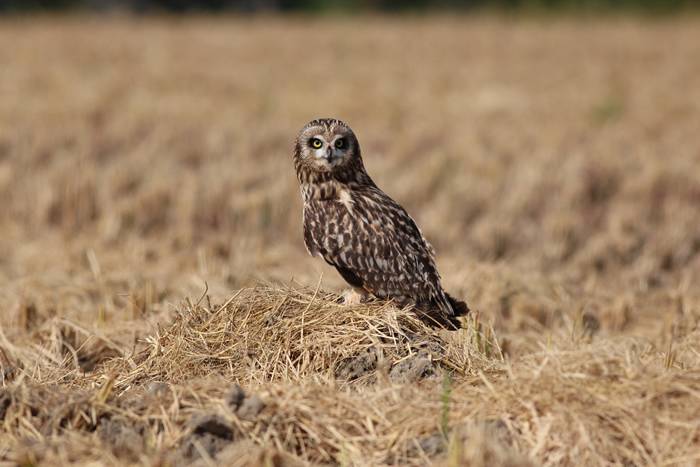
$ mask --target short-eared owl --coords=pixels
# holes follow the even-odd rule
[[[377,187],[364,168],[358,141],[354,133],[344,122],[334,119],[317,119],[304,126],[297,137],[294,153],[294,161],[304,203],[303,216],[305,245],[312,256],[321,255],[326,262],[335,267],[344,279],[362,296],[370,294],[381,299],[394,299],[400,306],[413,305],[422,318],[431,323],[453,329],[460,327],[457,317],[468,312],[467,304],[453,298],[443,290],[434,259],[434,252],[413,220],[403,208]]]

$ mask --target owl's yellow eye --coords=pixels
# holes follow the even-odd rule
[[[342,149],[345,145],[345,140],[342,138],[335,140],[335,147],[338,149]]]
[[[313,138],[311,141],[311,146],[316,149],[318,149],[322,147],[322,143],[320,139],[316,138]]]

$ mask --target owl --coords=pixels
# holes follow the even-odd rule
[[[423,320],[433,325],[449,329],[460,328],[458,317],[470,311],[465,303],[455,299],[444,291],[435,262],[434,251],[406,210],[381,190],[370,177],[364,167],[358,140],[349,126],[337,119],[316,119],[302,127],[295,143],[293,158],[303,200],[303,233],[305,246],[312,256],[319,256],[336,269],[342,277],[352,288],[345,296],[346,303],[356,303],[370,296],[380,299],[392,300],[400,306],[412,306]]]

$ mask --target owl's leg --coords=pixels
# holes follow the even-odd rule
[[[356,305],[364,302],[368,296],[367,292],[363,289],[353,287],[353,288],[345,291],[342,296],[344,305]]]

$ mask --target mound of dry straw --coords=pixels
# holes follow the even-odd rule
[[[429,328],[408,309],[398,309],[390,303],[372,303],[350,307],[339,304],[338,296],[318,290],[263,286],[239,291],[223,303],[213,304],[207,295],[174,311],[169,323],[157,325],[150,335],[136,343],[122,342],[65,320],[49,321],[37,331],[37,342],[23,347],[4,338],[0,341],[8,380],[0,398],[5,458],[25,462],[60,462],[94,458],[103,451],[110,453],[109,463],[138,462],[158,458],[167,464],[239,457],[242,445],[249,452],[251,441],[261,448],[259,455],[280,459],[335,463],[348,459],[379,463],[404,462],[446,450],[447,413],[440,415],[448,378],[470,378],[483,373],[499,374],[503,364],[493,333],[471,316],[462,331],[450,332]],[[412,399],[424,403],[409,417],[404,404]],[[434,388],[425,393],[418,389],[422,384]]]
[[[99,459],[110,465],[149,464],[169,465],[227,463],[245,465],[341,464],[346,465],[525,465],[551,462],[564,465],[690,463],[697,460],[700,389],[698,331],[685,330],[663,349],[643,339],[606,337],[587,330],[551,334],[541,341],[540,350],[508,360],[503,358],[497,337],[473,314],[460,332],[437,331],[426,326],[412,313],[381,302],[348,307],[338,304],[338,296],[318,290],[263,286],[241,290],[222,303],[212,303],[207,296],[184,304],[134,344],[117,333],[105,335],[62,319],[45,322],[29,340],[19,343],[0,335],[4,387],[0,393],[0,459],[27,464],[87,463]]]

